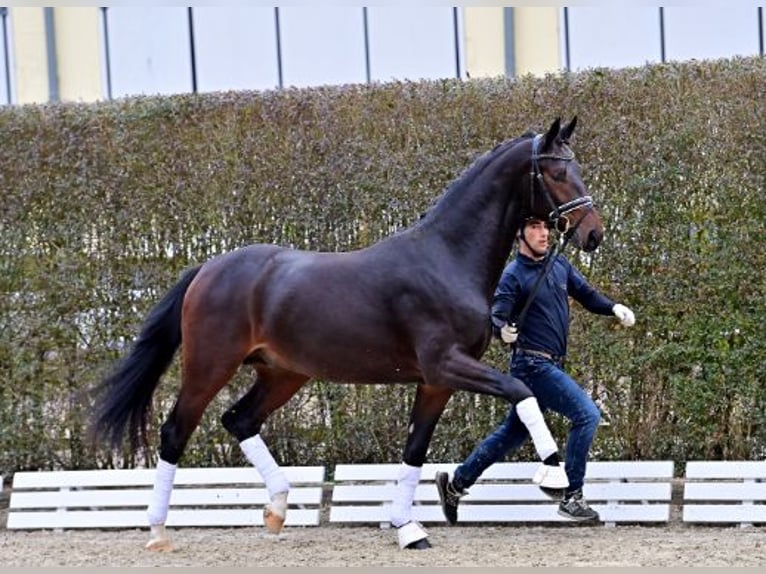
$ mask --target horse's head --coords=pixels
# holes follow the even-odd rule
[[[568,144],[577,122],[576,115],[570,122],[562,127],[560,119],[556,119],[545,134],[536,135],[532,141],[532,182],[527,215],[538,217],[554,225],[570,239],[575,246],[587,251],[596,250],[603,238],[603,228],[601,220],[582,180],[580,167]]]

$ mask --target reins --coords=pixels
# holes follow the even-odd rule
[[[593,205],[592,196],[586,195],[557,206],[553,200],[543,181],[543,176],[538,163],[540,159],[554,159],[564,161],[570,161],[574,159],[574,154],[568,149],[566,154],[540,154],[538,150],[542,135],[536,135],[533,141],[532,157],[531,188],[530,201],[533,201],[536,181],[553,208],[548,217],[548,223],[555,224],[557,231],[563,234],[563,241],[558,241],[552,250],[546,255],[541,271],[538,275],[517,319],[513,324],[519,335],[530,308],[543,282],[548,275],[554,261],[564,250],[585,216],[580,217],[573,227],[569,225],[569,221],[565,216],[581,207],[589,207]],[[515,355],[516,343],[511,345],[512,352],[511,361]],[[566,223],[562,230],[559,226],[559,222],[563,219]]]
[[[528,311],[540,288],[543,282],[549,273],[553,262],[564,250],[569,242],[574,233],[581,223],[584,217],[579,218],[575,225],[562,233],[564,237],[563,241],[558,241],[551,251],[544,257],[543,267],[535,280],[530,293],[525,302],[516,320],[512,325],[517,329],[517,333],[521,333],[521,328],[526,318]],[[513,343],[511,346],[512,352],[511,360],[516,351],[516,347]],[[499,324],[492,318],[493,322],[499,330],[504,324]]]

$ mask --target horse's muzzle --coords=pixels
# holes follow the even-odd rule
[[[585,241],[582,247],[584,251],[589,252],[595,251],[598,246],[599,246],[603,239],[603,232],[599,230],[593,229],[588,233]]]

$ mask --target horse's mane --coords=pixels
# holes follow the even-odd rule
[[[520,136],[506,140],[497,144],[491,149],[483,153],[474,160],[459,176],[449,183],[441,195],[435,198],[431,205],[420,217],[420,221],[426,219],[440,203],[454,193],[471,184],[495,158],[521,142],[529,139],[535,136],[537,133],[530,129],[525,132]]]

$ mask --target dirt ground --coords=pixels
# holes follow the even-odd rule
[[[666,567],[675,566],[766,566],[766,525],[746,528],[684,525],[680,520],[680,507],[673,505],[670,524],[653,526],[618,525],[613,527],[566,524],[545,526],[535,525],[426,526],[432,548],[420,551],[403,551],[398,548],[395,530],[376,527],[323,525],[318,527],[287,527],[279,536],[269,535],[261,528],[190,528],[168,529],[174,545],[173,552],[156,553],[143,550],[149,538],[148,529],[41,531],[5,530],[10,490],[0,492],[0,564],[7,566],[197,566],[468,566],[506,567],[511,566],[585,566],[589,567],[620,566]]]
[[[678,524],[646,527],[621,525],[615,527],[570,525],[556,526],[448,526],[427,527],[433,548],[421,551],[402,551],[397,547],[395,531],[376,527],[348,526],[295,527],[286,529],[278,537],[264,533],[263,528],[184,528],[170,532],[176,549],[168,553],[152,553],[142,549],[148,538],[147,530],[8,531],[0,530],[0,563],[4,566],[385,566],[658,566],[766,566],[766,528],[710,527],[687,526]]]

